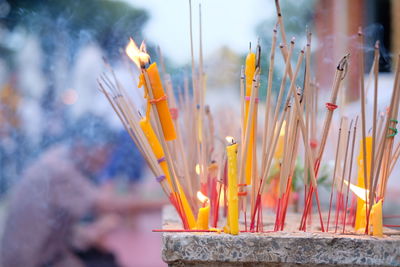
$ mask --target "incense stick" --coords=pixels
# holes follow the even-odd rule
[[[354,124],[353,135],[351,151],[350,162],[350,166],[348,176],[347,189],[345,205],[344,211],[343,228],[343,233],[345,233],[346,220],[347,214],[348,201],[350,185],[351,179],[353,162],[354,152],[355,143],[357,126],[358,120],[358,116],[357,116]]]
[[[344,121],[344,117],[341,118],[340,126],[338,134],[338,138],[336,150],[335,162],[333,175],[331,189],[330,197],[329,202],[329,207],[327,223],[327,232],[329,232],[330,217],[331,213],[332,203],[333,194],[335,186],[336,179],[336,175],[338,168],[339,164],[340,146],[341,143],[342,129]]]
[[[334,111],[337,107],[336,103],[338,92],[341,86],[343,80],[347,74],[348,60],[349,55],[346,55],[340,60],[336,70],[334,79],[333,88],[331,94],[330,102],[326,103],[327,113],[324,122],[322,135],[319,148],[315,162],[314,167],[315,178],[318,176],[319,168],[322,157],[325,147],[331,123]],[[312,202],[311,200],[314,193],[314,187],[311,187],[308,193],[300,225],[300,230],[305,230],[307,218],[307,215],[311,207]],[[317,191],[316,192],[316,198],[318,198]]]
[[[365,101],[364,80],[364,55],[363,51],[364,42],[364,38],[361,27],[360,27],[358,32],[359,42],[361,47],[359,51],[359,65],[360,75],[359,77],[360,81],[361,103],[361,116],[362,136],[363,156],[362,154],[364,165],[363,163],[364,171],[364,182],[367,188],[368,186],[369,188],[369,183],[367,177],[368,173],[367,175],[366,152],[366,122],[365,115],[366,117],[365,110]],[[369,220],[367,218],[367,226]],[[366,200],[368,196],[366,194]],[[368,213],[368,209],[365,211]]]
[[[276,37],[277,30],[275,28],[273,31],[272,43],[271,46],[270,59],[268,77],[268,83],[266,93],[266,106],[264,122],[264,129],[262,143],[262,154],[261,160],[262,158],[261,170],[264,170],[266,158],[267,140],[269,140],[272,130],[270,124],[269,125],[270,119],[271,104],[272,94],[272,86],[274,67],[275,52],[277,35]]]
[[[281,47],[282,49],[281,51],[285,61],[290,57],[287,52],[287,42],[285,29],[283,21],[283,17],[281,12],[279,0],[275,0],[275,5],[277,14],[278,22],[280,29],[282,40],[283,46]],[[289,77],[292,78],[293,74],[292,75],[292,70],[291,66],[289,66],[288,73]]]

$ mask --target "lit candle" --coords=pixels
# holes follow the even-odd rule
[[[357,205],[355,225],[355,230],[357,230],[363,228],[365,229],[366,222],[363,222],[366,220],[365,211],[366,210],[363,211],[365,204],[364,197],[362,198],[358,198],[357,201]],[[365,189],[366,189],[366,186],[364,180],[364,174],[363,151],[363,143],[361,139],[360,144],[360,152],[358,158],[358,187]],[[371,136],[367,136],[365,140],[366,146],[367,171],[367,180],[369,181],[370,177],[369,176],[370,172],[372,148],[373,139]]]
[[[150,61],[150,56],[146,53],[146,49],[143,42],[139,50],[134,41],[131,38],[126,50],[126,54],[134,61],[139,68],[145,69],[150,81],[153,99],[148,100],[154,103],[159,117],[162,128],[163,134],[166,141],[168,141],[176,139],[176,134],[175,129],[165,93],[163,87],[157,66],[155,62],[147,66]],[[147,95],[149,88],[147,88],[145,80],[143,73],[139,76],[139,83],[138,88],[145,86]]]
[[[239,232],[238,200],[237,171],[237,150],[238,146],[232,139],[232,143],[226,147],[228,168],[228,223],[228,227],[227,231],[231,234],[237,235]]]
[[[158,160],[161,167],[171,188],[173,188],[171,177],[169,172],[167,163],[164,156],[164,152],[160,143],[152,127],[150,122],[147,118],[143,118],[140,122],[140,126],[148,141],[151,147],[153,152]],[[189,204],[183,189],[178,181],[176,181],[179,193],[181,200],[182,206],[186,216],[188,224],[191,229],[195,227],[196,224],[194,215],[192,210]]]
[[[355,228],[356,232],[363,233],[366,227],[366,204],[365,197],[369,195],[369,191],[367,189],[353,185],[353,184],[348,185],[347,181],[344,181],[346,185],[350,186],[350,190],[358,197],[358,201],[360,200],[362,204],[360,211],[357,210],[358,213],[356,219],[358,219],[357,223]],[[370,214],[370,223],[368,231],[369,235],[371,232],[371,226],[372,228],[372,234],[379,237],[383,236],[383,226],[382,203],[382,199],[376,203],[372,206]]]
[[[199,191],[197,193],[198,200],[199,198],[200,202],[202,202],[203,207],[200,208],[198,212],[197,222],[196,225],[196,229],[201,230],[208,230],[209,228],[209,216],[210,210],[209,199]]]
[[[252,87],[253,79],[256,67],[256,54],[251,52],[250,51],[246,58],[245,70],[246,80],[246,93],[245,112],[244,125],[246,125],[249,117],[250,97],[252,93]],[[255,116],[253,116],[249,133],[248,149],[247,150],[245,173],[246,180],[246,184],[251,185],[251,174],[252,168],[253,154],[255,134]]]

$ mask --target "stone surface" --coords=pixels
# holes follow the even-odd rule
[[[396,232],[387,232],[384,238],[377,238],[369,236],[346,234],[337,234],[317,232],[290,231],[280,232],[256,233],[242,233],[236,236],[220,233],[164,233],[162,239],[163,244],[162,255],[163,260],[171,266],[296,266],[300,265],[307,266],[329,266],[333,265],[356,266],[374,265],[385,266],[400,266],[400,235]],[[170,206],[164,210],[163,229],[180,228],[173,211]]]

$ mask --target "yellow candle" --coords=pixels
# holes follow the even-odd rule
[[[382,237],[383,235],[383,225],[382,206],[382,200],[379,200],[377,203],[372,206],[371,215],[371,222],[373,229],[372,231],[374,236]]]
[[[201,230],[208,230],[209,228],[209,219],[210,207],[209,202],[207,197],[205,196],[199,191],[197,194],[197,195],[199,199],[203,204],[204,206],[199,209],[198,214],[196,226],[196,229]]]
[[[236,143],[226,146],[227,155],[228,169],[228,221],[229,233],[236,235],[239,233],[239,222],[238,197],[237,174],[237,149],[238,145]]]
[[[371,227],[372,229],[372,235],[375,236],[382,237],[383,235],[383,225],[382,204],[382,199],[372,206],[370,216],[370,223],[368,231],[369,235],[371,232]],[[364,204],[361,210],[361,212],[359,216],[360,217],[359,228],[355,230],[359,233],[364,233],[364,232],[366,225],[366,205]]]
[[[256,55],[250,51],[246,58],[245,70],[246,80],[246,90],[245,94],[247,98],[245,105],[245,110],[244,127],[246,127],[247,122],[249,115],[249,109],[250,103],[249,98],[252,92],[252,86],[256,63]],[[251,125],[249,135],[249,140],[246,159],[246,166],[245,170],[246,184],[251,185],[251,175],[253,156],[253,150],[255,135],[255,118],[254,116]]]
[[[156,63],[152,63],[146,70],[147,71],[152,89],[153,97],[152,101],[155,101],[155,104],[160,120],[164,137],[168,141],[176,139],[176,134],[175,129],[166,97],[162,84],[158,69]],[[139,87],[146,84],[144,81],[143,73],[140,77]]]
[[[366,222],[363,221],[366,219],[365,214],[365,209],[363,212],[364,204],[365,206],[365,202],[363,199],[359,198],[357,200],[357,205],[355,225],[355,229],[357,230],[363,228],[365,229]],[[361,139],[360,144],[360,152],[358,158],[358,183],[357,185],[361,188],[366,189],[365,183],[364,180],[364,174],[363,151],[363,143]],[[372,148],[372,143],[373,139],[371,136],[367,136],[365,140],[366,146],[367,171],[367,178],[369,182],[370,177],[369,176],[370,172]]]
[[[162,169],[170,186],[171,190],[173,187],[171,177],[169,172],[167,163],[164,157],[164,152],[160,143],[152,127],[150,122],[147,118],[143,118],[140,122],[140,126],[148,141],[151,147],[154,154],[159,161],[160,166]],[[196,226],[195,218],[192,210],[189,204],[183,189],[177,179],[176,182],[181,200],[182,206],[186,216],[188,224],[191,229]]]

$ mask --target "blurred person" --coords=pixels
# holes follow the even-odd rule
[[[105,252],[102,242],[104,236],[117,227],[120,214],[134,213],[139,209],[148,207],[130,196],[117,196],[111,192],[94,186],[92,180],[104,166],[110,151],[109,139],[105,129],[100,127],[102,121],[91,116],[78,123],[69,145],[55,145],[48,150],[24,172],[23,178],[15,187],[10,197],[8,211],[1,246],[1,259],[4,267],[81,266],[118,266],[112,254]]]
[[[139,184],[142,180],[145,163],[144,159],[136,146],[130,145],[132,142],[130,135],[124,130],[119,132],[118,132],[109,155],[108,160],[98,178],[96,179],[99,184],[103,186],[108,186],[118,191],[122,193],[132,193],[140,188]]]

